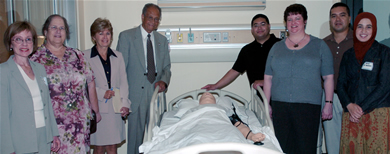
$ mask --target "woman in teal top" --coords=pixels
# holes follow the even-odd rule
[[[284,153],[316,153],[318,131],[320,122],[322,93],[321,79],[323,78],[326,97],[327,102],[322,112],[322,119],[332,119],[332,105],[334,84],[333,83],[333,62],[332,55],[326,43],[320,39],[305,33],[305,29],[307,22],[307,12],[305,7],[300,4],[292,4],[284,11],[284,19],[289,35],[286,39],[276,43],[271,49],[267,59],[264,80],[264,91],[268,100],[272,100],[272,114],[275,130],[275,134],[278,139]]]

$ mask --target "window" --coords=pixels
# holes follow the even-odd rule
[[[77,48],[78,46],[77,24],[76,7],[76,1],[51,0],[6,0],[8,13],[7,18],[8,16],[8,25],[9,25],[16,21],[21,21],[25,20],[31,22],[35,27],[38,35],[43,36],[42,31],[42,27],[47,17],[53,14],[58,14],[66,18],[69,25],[70,31],[70,39],[65,42],[66,45],[72,47]]]

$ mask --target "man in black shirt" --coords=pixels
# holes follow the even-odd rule
[[[217,83],[213,84],[208,84],[201,89],[213,90],[222,88],[228,85],[240,75],[246,71],[250,86],[252,83],[255,88],[258,86],[263,86],[263,82],[266,60],[269,52],[272,47],[276,42],[281,40],[278,38],[276,38],[274,34],[270,34],[270,27],[269,20],[267,16],[263,14],[257,14],[252,18],[251,27],[251,32],[255,39],[253,42],[246,45],[242,48],[234,65]]]

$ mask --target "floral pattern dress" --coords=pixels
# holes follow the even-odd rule
[[[89,131],[91,115],[91,105],[87,98],[87,89],[86,85],[94,80],[93,73],[89,63],[85,60],[81,51],[67,47],[64,55],[61,60],[54,55],[43,45],[42,47],[38,48],[37,52],[32,55],[31,60],[43,64],[46,70],[52,105],[59,131],[61,143],[61,147],[58,153],[63,154],[85,153],[89,151],[90,140],[89,137]]]

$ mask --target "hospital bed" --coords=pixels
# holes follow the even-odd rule
[[[266,135],[266,139],[263,141],[265,145],[254,145],[248,140],[244,141],[241,143],[227,143],[231,141],[235,142],[234,135],[229,135],[218,133],[213,133],[212,136],[214,137],[219,135],[226,140],[221,140],[213,138],[210,142],[214,143],[204,143],[197,144],[187,143],[188,140],[202,140],[195,134],[193,138],[187,139],[187,135],[179,138],[186,138],[185,143],[176,139],[166,141],[164,137],[170,134],[178,135],[181,130],[186,130],[192,134],[193,130],[188,131],[185,127],[176,128],[179,130],[169,130],[173,127],[179,127],[175,126],[180,120],[177,115],[184,110],[180,108],[184,102],[193,101],[197,101],[206,90],[203,89],[191,91],[178,96],[167,104],[166,102],[165,93],[158,93],[158,86],[153,95],[150,108],[150,112],[149,123],[146,127],[144,137],[144,143],[140,147],[140,152],[153,153],[153,149],[156,153],[190,153],[204,152],[206,151],[221,152],[225,153],[227,151],[231,152],[238,151],[242,153],[264,152],[269,153],[281,153],[282,151],[274,134],[274,130],[272,122],[269,116],[269,112],[268,103],[261,88],[257,86],[257,91],[252,88],[251,93],[251,101],[248,101],[240,96],[230,92],[222,90],[207,91],[216,96],[217,102],[231,102],[242,120],[246,123],[254,133],[260,132]],[[185,126],[191,127],[188,129],[192,129],[195,127],[190,123],[186,123]],[[171,147],[173,148],[169,150],[171,144],[176,144],[175,141],[181,142],[177,145]],[[163,140],[168,143],[163,143],[166,145],[156,145]],[[261,99],[255,94],[258,91],[262,99]],[[186,147],[181,147],[180,144],[186,144]],[[209,126],[212,127],[217,127],[220,125]],[[207,127],[204,123],[202,126]],[[223,130],[219,131],[220,132],[226,132]],[[162,135],[164,139],[160,139]],[[162,146],[159,150],[158,146]],[[196,117],[194,121],[198,120]],[[215,142],[221,141],[218,143]]]

